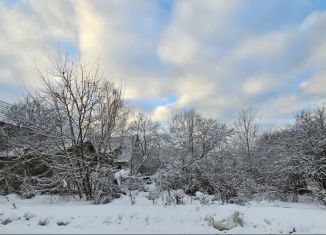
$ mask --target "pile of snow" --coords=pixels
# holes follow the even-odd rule
[[[214,227],[216,229],[222,231],[229,230],[239,226],[243,227],[244,225],[243,218],[243,214],[242,214],[237,211],[234,212],[234,213],[227,218],[222,219],[221,221],[213,219],[215,218],[211,216],[209,216],[205,219],[209,222],[209,225]]]
[[[9,203],[6,197],[0,197],[0,233],[6,234],[11,233],[17,234],[22,233],[96,233],[171,233],[195,234],[208,233],[212,234],[223,233],[258,233],[262,234],[271,233],[326,233],[326,210],[310,203],[260,202],[253,202],[244,206],[231,204],[227,205],[222,205],[215,201],[207,205],[203,205],[199,201],[187,196],[184,200],[184,204],[178,205],[164,206],[164,200],[160,197],[155,204],[148,199],[149,193],[140,192],[136,197],[136,205],[131,205],[129,197],[125,195],[109,204],[103,205],[93,205],[89,202],[71,198],[62,199],[58,197],[42,196],[23,200],[14,195],[9,195]],[[198,194],[199,198],[205,196]],[[15,204],[16,208],[11,205]]]

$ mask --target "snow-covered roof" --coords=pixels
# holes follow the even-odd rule
[[[116,162],[122,163],[126,163],[130,161],[132,154],[133,148],[133,144],[136,136],[129,135],[131,136],[113,137],[111,139],[111,143],[107,153],[111,153],[114,157]],[[4,149],[0,150],[0,157],[11,157],[18,156],[24,154],[33,152],[28,145],[15,150],[9,149]],[[58,153],[62,151],[50,142],[40,142],[40,145],[34,146],[37,150],[40,153],[53,155]],[[71,141],[66,141],[66,149],[71,145]]]
[[[27,146],[26,147],[22,147],[14,149],[12,148],[7,148],[0,151],[0,158],[11,157],[15,157],[20,156],[26,154],[31,154],[35,153],[35,152]],[[39,153],[46,155],[53,155],[61,151],[56,148],[52,147],[54,146],[43,145],[39,145],[41,146],[37,146],[37,150],[34,151],[37,151]]]

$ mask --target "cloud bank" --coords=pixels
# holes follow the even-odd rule
[[[177,111],[185,108],[194,107],[206,115],[228,122],[242,108],[251,107],[255,108],[264,124],[276,123],[282,125],[289,123],[295,111],[323,103],[326,97],[326,5],[324,1],[298,0],[273,0],[269,1],[245,0],[199,0],[157,1],[137,0],[133,1],[67,0],[46,1],[42,0],[10,1],[0,2],[0,99],[10,102],[18,101],[22,95],[22,87],[36,87],[39,80],[36,67],[48,68],[57,56],[58,47],[67,49],[73,57],[78,50],[87,60],[99,62],[112,80],[125,86],[125,95],[130,103],[138,106],[157,120],[166,120]]]

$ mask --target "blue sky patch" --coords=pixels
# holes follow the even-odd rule
[[[7,6],[12,6],[23,2],[23,0],[1,0],[5,3],[3,4]]]
[[[163,106],[174,103],[176,100],[176,96],[172,95],[167,95],[166,97],[162,98],[151,98],[133,99],[129,100],[129,103],[138,107],[141,107],[145,111],[149,112],[154,110],[155,108],[159,106]]]

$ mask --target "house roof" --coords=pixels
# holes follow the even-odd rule
[[[132,156],[132,151],[135,138],[135,136],[133,135],[128,135],[130,136],[112,137],[111,140],[110,147],[107,152],[109,154],[113,154],[116,162],[121,163],[125,163],[129,162]],[[32,151],[30,150],[29,150],[28,146],[23,146],[18,149],[12,150],[14,149],[9,149],[7,148],[0,150],[0,158],[3,157],[8,157],[15,156]],[[47,154],[55,154],[60,150],[55,147],[49,143],[43,142],[42,145],[37,146],[38,152],[44,153]],[[7,124],[9,124],[0,120],[0,127],[2,122],[2,126]],[[69,146],[69,142],[67,142],[67,146]],[[10,123],[9,126],[13,126]],[[0,111],[1,113],[1,108]]]

